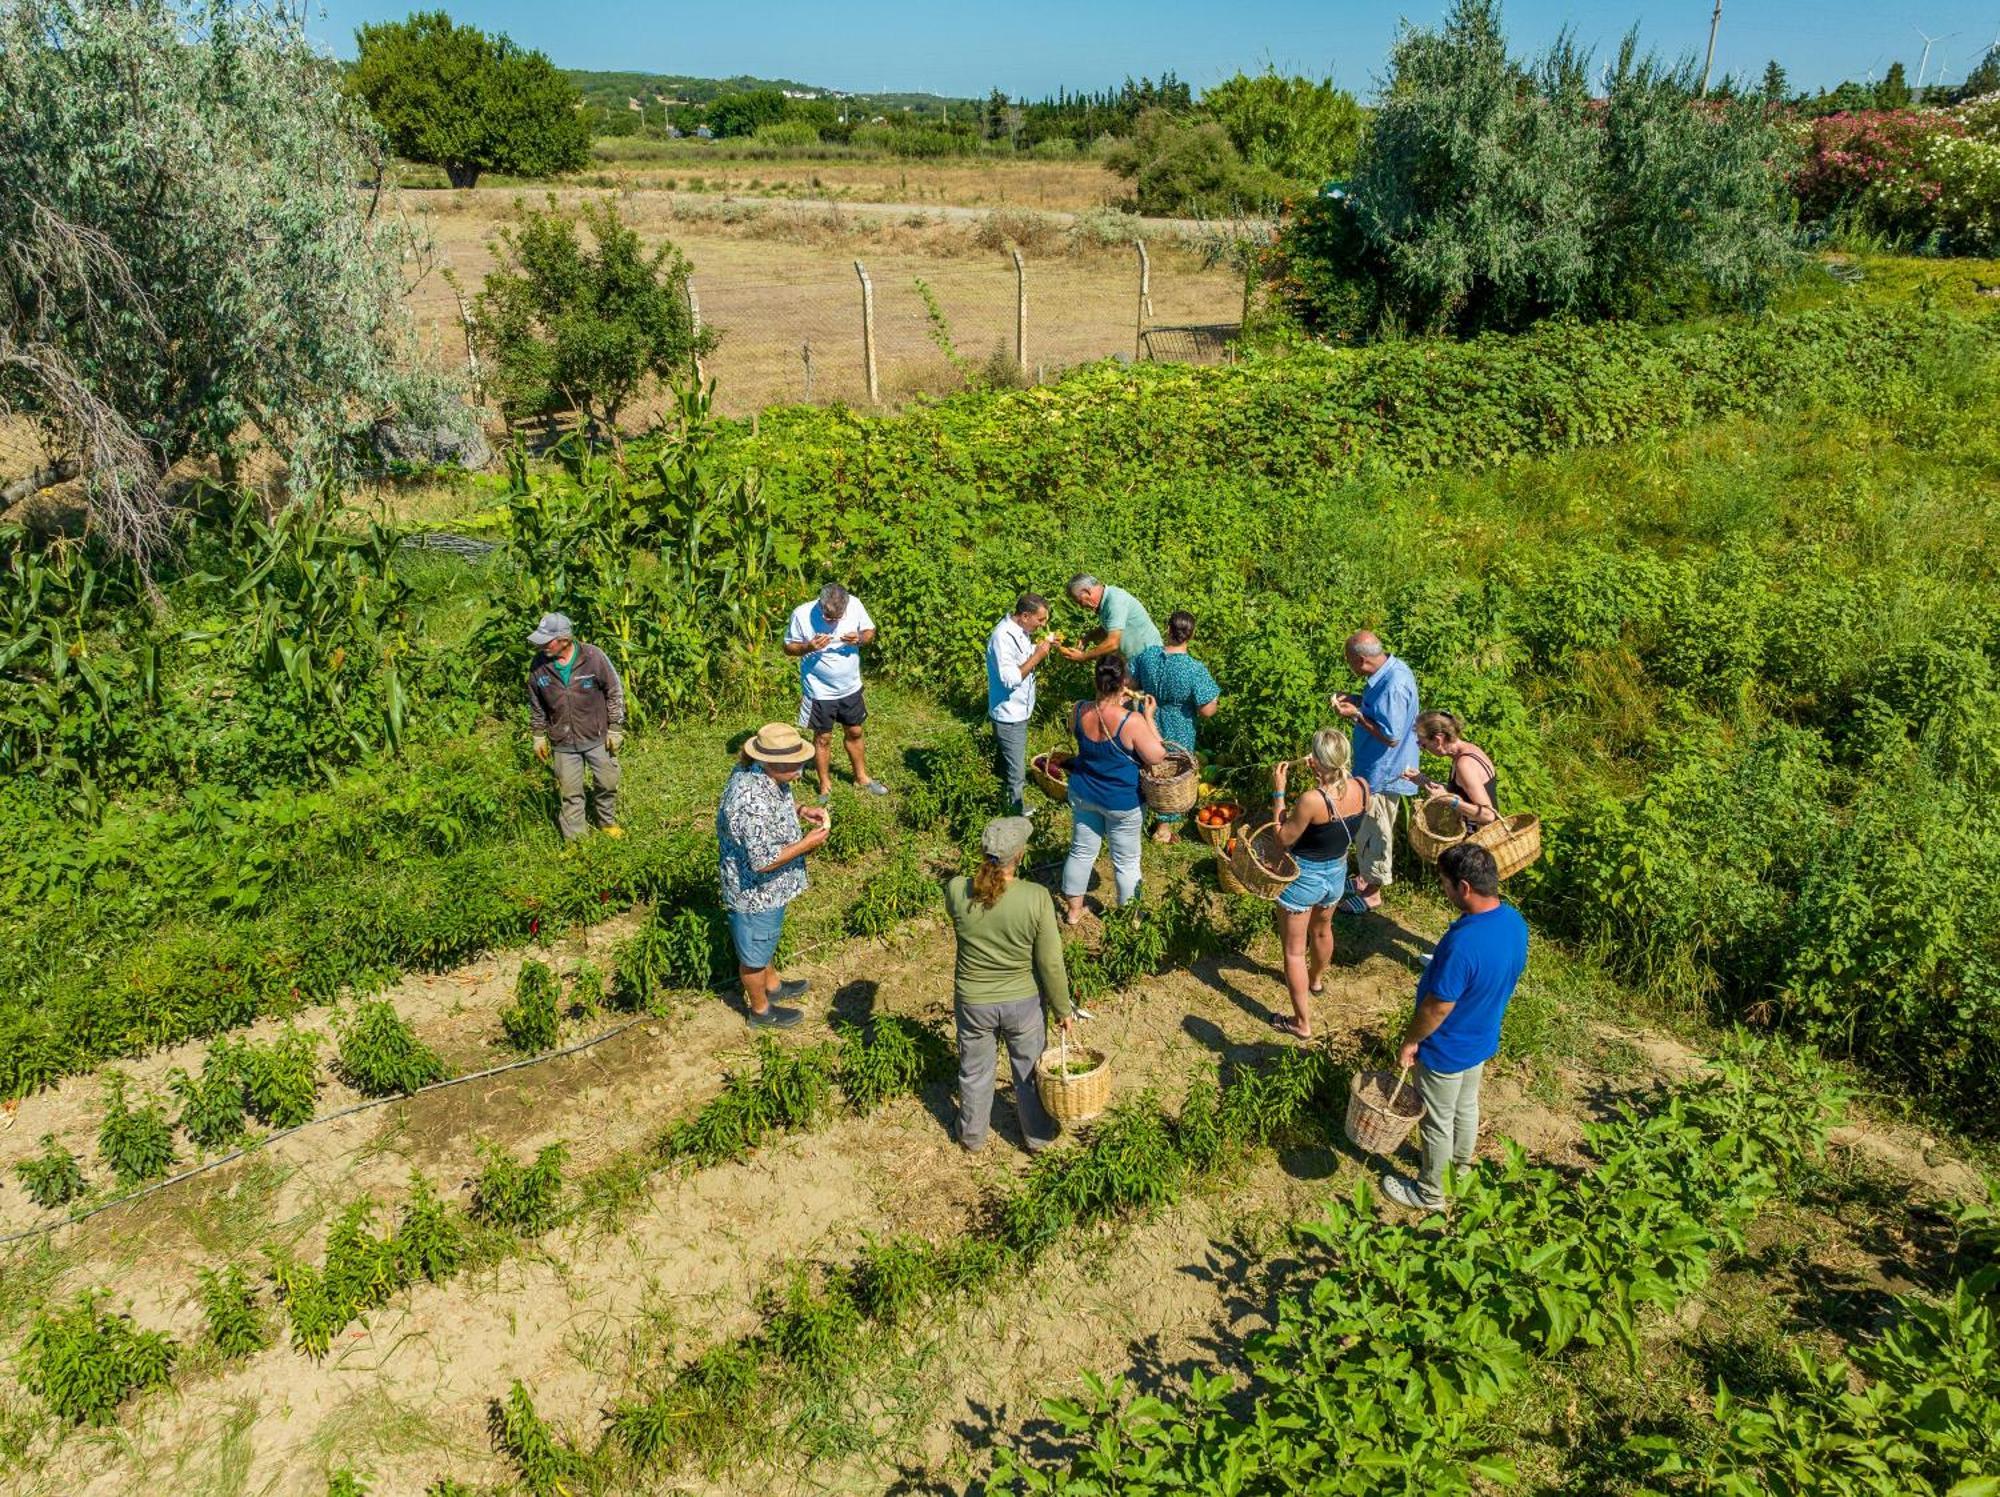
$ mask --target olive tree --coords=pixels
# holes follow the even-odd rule
[[[197,0],[0,0],[0,400],[0,407],[36,423],[48,462],[7,496],[81,474],[93,527],[111,547],[144,560],[165,541],[171,511],[163,480],[182,458],[215,457],[226,475],[259,443],[286,464],[294,489],[340,471],[361,435],[380,421],[466,422],[457,394],[416,363],[403,266],[413,241],[382,208],[380,140],[342,93],[333,61],[308,43],[295,12]]]
[[[453,188],[471,188],[484,170],[538,178],[580,168],[588,159],[591,130],[577,90],[544,54],[516,47],[504,34],[494,38],[472,26],[456,24],[444,12],[422,12],[402,21],[363,26],[357,32],[358,57],[348,76],[349,87],[366,103],[397,153],[411,160],[443,167]]]

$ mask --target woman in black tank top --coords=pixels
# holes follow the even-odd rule
[[[1498,819],[1497,772],[1490,757],[1476,745],[1464,739],[1462,724],[1449,712],[1433,711],[1420,714],[1414,731],[1421,749],[1451,760],[1451,777],[1443,787],[1426,780],[1417,770],[1405,771],[1405,777],[1423,786],[1427,798],[1449,797],[1469,827],[1483,826]]]
[[[1322,992],[1323,977],[1333,954],[1332,913],[1346,889],[1347,855],[1364,815],[1369,793],[1365,783],[1351,776],[1352,748],[1347,733],[1326,727],[1315,734],[1307,763],[1315,782],[1287,805],[1288,764],[1279,764],[1273,771],[1275,835],[1299,863],[1299,876],[1279,895],[1275,917],[1284,952],[1284,973],[1293,1014],[1272,1019],[1281,1032],[1303,1039],[1311,1038],[1310,997]]]

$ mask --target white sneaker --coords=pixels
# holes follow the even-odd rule
[[[1432,1212],[1441,1209],[1441,1203],[1432,1203],[1423,1198],[1417,1185],[1396,1173],[1388,1172],[1381,1177],[1381,1189],[1384,1196],[1399,1205],[1421,1212]]]

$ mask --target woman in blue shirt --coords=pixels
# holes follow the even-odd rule
[[[1146,648],[1132,661],[1132,675],[1140,689],[1158,702],[1155,724],[1164,742],[1176,743],[1192,752],[1196,747],[1197,718],[1213,717],[1219,703],[1219,688],[1208,668],[1187,652],[1195,627],[1194,616],[1182,609],[1169,617],[1164,643]],[[1164,844],[1174,841],[1182,814],[1159,813],[1153,839]]]

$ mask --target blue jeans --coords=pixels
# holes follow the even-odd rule
[[[733,942],[737,951],[739,964],[745,971],[758,971],[771,966],[781,936],[786,907],[781,905],[768,911],[747,913],[730,910],[727,917]]]
[[[1081,897],[1086,891],[1095,862],[1104,843],[1109,842],[1118,904],[1123,905],[1136,897],[1142,877],[1142,838],[1144,814],[1142,807],[1113,811],[1077,799],[1073,791],[1070,798],[1073,820],[1072,840],[1062,873],[1061,890],[1066,897]]]
[[[1015,815],[1023,814],[1026,808],[1025,788],[1028,764],[1028,722],[1015,723],[992,721],[991,726],[995,736],[1002,776],[1011,813]]]
[[[1300,875],[1280,893],[1277,903],[1283,908],[1296,913],[1334,905],[1340,900],[1346,888],[1347,866],[1345,858],[1323,861],[1296,858]]]

